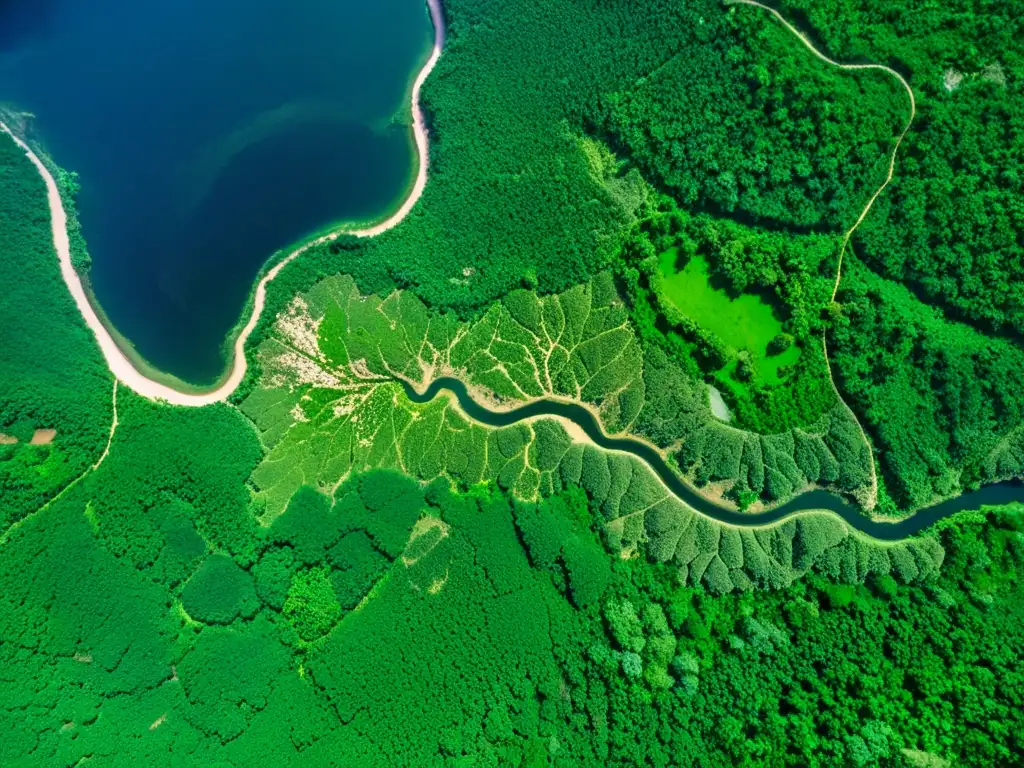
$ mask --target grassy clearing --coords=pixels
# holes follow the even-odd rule
[[[784,378],[780,369],[793,366],[800,357],[800,349],[795,345],[778,354],[769,354],[771,340],[783,332],[782,322],[776,315],[775,310],[758,295],[746,293],[732,298],[727,292],[712,285],[707,261],[700,255],[693,256],[682,269],[678,268],[678,249],[672,247],[659,255],[659,271],[663,293],[681,312],[723,341],[734,355],[741,351],[749,352],[754,363],[754,384],[769,385],[780,383]],[[735,377],[736,363],[731,363],[718,375],[721,381],[732,389],[743,386]]]

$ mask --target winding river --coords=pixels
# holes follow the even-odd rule
[[[648,443],[628,437],[613,437],[606,435],[593,413],[581,405],[559,400],[541,399],[508,411],[494,411],[474,401],[461,379],[441,377],[434,380],[424,392],[417,392],[408,382],[400,381],[409,399],[421,404],[431,401],[443,390],[451,391],[466,415],[478,422],[493,427],[507,427],[532,418],[547,416],[564,418],[578,425],[592,442],[603,449],[631,454],[645,463],[675,496],[705,516],[725,524],[746,527],[758,527],[775,524],[795,515],[812,511],[824,511],[834,513],[859,532],[880,540],[897,541],[916,534],[940,520],[962,511],[976,509],[982,506],[1024,501],[1024,484],[1016,481],[998,483],[922,509],[899,521],[872,520],[836,494],[823,490],[807,491],[770,510],[759,513],[739,512],[716,504],[685,483],[668,465],[662,455]]]
[[[803,512],[822,511],[834,513],[855,530],[880,540],[896,541],[918,533],[945,517],[985,505],[1024,502],[1024,485],[1015,481],[998,483],[922,509],[901,520],[892,522],[871,519],[837,495],[823,490],[805,492],[766,512],[746,514],[718,505],[688,485],[670,468],[657,448],[635,438],[607,436],[590,410],[572,402],[542,399],[509,411],[492,411],[473,400],[461,380],[445,377],[434,380],[424,393],[418,393],[409,383],[401,382],[409,399],[418,403],[429,402],[443,390],[451,391],[468,417],[491,427],[503,427],[540,416],[562,417],[578,425],[594,444],[604,449],[628,453],[646,463],[672,493],[703,515],[728,525],[751,527],[771,525]],[[312,247],[335,239],[344,229],[326,235],[293,251],[262,276],[255,287],[250,316],[234,340],[229,367],[219,385],[208,391],[185,390],[150,377],[118,345],[93,308],[71,260],[66,214],[56,181],[50,171],[26,143],[0,121],[0,132],[10,134],[35,166],[47,187],[54,245],[63,278],[85,322],[94,335],[110,369],[118,383],[147,398],[182,406],[199,407],[225,401],[241,383],[247,370],[245,346],[264,309],[267,285],[290,263]],[[420,167],[408,197],[393,215],[372,227],[347,232],[358,237],[373,237],[394,227],[406,217],[420,199],[427,180],[429,156],[428,128],[419,101],[421,87],[440,57],[445,41],[444,16],[440,0],[426,0],[436,33],[432,53],[413,83],[411,98],[413,132]],[[777,12],[755,0],[731,0],[772,12],[818,56],[831,64],[850,69],[883,69],[898,78],[910,94],[913,120],[913,94],[903,78],[889,68],[876,65],[841,65],[824,56]],[[885,186],[873,195],[864,215]]]

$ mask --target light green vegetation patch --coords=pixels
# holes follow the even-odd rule
[[[660,286],[664,296],[678,309],[700,326],[713,333],[725,343],[733,353],[747,351],[754,360],[755,382],[759,384],[773,384],[781,381],[780,368],[795,365],[800,356],[800,349],[793,344],[779,354],[771,354],[770,345],[773,339],[783,332],[782,322],[777,318],[773,307],[756,294],[744,293],[732,298],[725,290],[712,286],[707,262],[702,255],[693,255],[682,268],[678,269],[678,249],[672,248],[659,255]],[[723,375],[719,377],[727,386],[734,387],[736,383],[731,376]],[[733,372],[735,365],[729,365],[725,371]]]
[[[293,301],[258,348],[261,380],[241,408],[257,424],[269,453],[252,476],[268,520],[280,513],[299,486],[310,485],[329,495],[352,472],[392,467],[424,481],[443,476],[464,487],[492,479],[524,500],[555,492],[563,462],[583,446],[575,446],[560,424],[547,418],[496,430],[468,420],[451,398],[439,397],[424,405],[410,402],[396,378],[424,387],[440,375],[456,376],[473,388],[475,397],[498,408],[540,397],[560,397],[593,406],[608,433],[632,431],[634,422],[664,423],[662,399],[672,390],[685,397],[691,382],[682,371],[646,371],[645,358],[610,276],[604,275],[561,294],[542,297],[528,291],[516,291],[475,321],[466,323],[429,311],[413,294],[396,290],[385,298],[361,295],[350,276],[330,277]],[[680,468],[699,484],[724,480],[747,504],[760,496],[775,501],[811,485],[830,485],[855,494],[864,482],[871,461],[844,409],[829,413],[812,429],[765,437],[732,429],[714,419],[704,398],[693,404],[695,418],[676,424]],[[648,401],[645,372],[667,390]]]
[[[440,396],[426,404],[411,403],[396,377],[424,384],[441,373],[463,376],[491,399],[501,401],[559,393],[598,405],[605,422],[624,419],[637,409],[633,399],[642,395],[642,362],[616,363],[637,354],[635,338],[619,312],[610,282],[600,281],[544,300],[521,291],[474,323],[463,324],[429,312],[411,294],[396,292],[384,299],[361,295],[349,277],[328,279],[294,302],[259,348],[261,383],[241,406],[256,424],[269,451],[251,476],[263,520],[278,528],[307,503],[300,489],[309,485],[330,498],[350,475],[372,469],[393,468],[426,483],[440,478],[463,488],[491,481],[521,500],[545,499],[567,488],[583,488],[609,545],[624,556],[646,549],[657,559],[678,564],[680,581],[718,591],[788,583],[826,556],[858,565],[847,574],[862,581],[868,570],[889,570],[881,556],[864,566],[858,543],[845,525],[824,517],[825,543],[802,543],[806,526],[791,525],[795,549],[784,550],[750,534],[738,551],[719,552],[719,542],[739,534],[701,516],[671,494],[645,463],[628,454],[606,451],[572,438],[557,420],[544,418],[497,429],[469,421],[452,398]],[[841,462],[829,447],[831,423],[819,434],[752,436],[711,420],[686,447],[685,466],[708,481],[742,476],[745,484],[783,496],[812,480],[837,481]],[[443,529],[424,520],[403,543],[408,561],[415,562],[443,540]],[[931,573],[940,557],[928,550],[906,574]]]
[[[527,290],[513,293],[475,322],[462,325],[450,317],[431,313],[410,293],[395,292],[386,298],[362,296],[349,277],[327,279],[292,304],[257,351],[262,371],[260,386],[243,402],[242,410],[256,422],[270,452],[253,476],[270,519],[281,511],[297,488],[306,483],[329,493],[354,470],[391,466],[425,481],[444,475],[464,485],[494,479],[521,498],[531,499],[556,487],[554,475],[572,442],[561,427],[547,419],[495,431],[468,421],[447,397],[422,405],[411,403],[394,379],[399,378],[424,386],[439,375],[456,375],[476,388],[481,397],[494,403],[520,402],[532,398],[558,396],[593,404],[608,431],[622,431],[636,419],[644,400],[641,352],[608,276],[543,300]]]

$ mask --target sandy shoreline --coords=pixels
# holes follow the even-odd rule
[[[293,251],[261,278],[256,287],[252,309],[249,319],[234,341],[229,373],[225,380],[212,391],[200,393],[187,393],[149,378],[139,370],[117,344],[88,299],[82,280],[72,265],[66,213],[56,181],[41,159],[1,121],[0,129],[14,140],[34,165],[46,184],[50,211],[54,247],[58,257],[62,277],[80,313],[95,337],[111,372],[121,384],[144,397],[182,406],[203,406],[226,400],[239,386],[246,374],[245,344],[257,325],[265,307],[267,286],[288,264],[311,248],[334,240],[342,234],[360,237],[374,237],[395,227],[409,214],[422,196],[428,177],[429,139],[420,99],[421,88],[433,70],[441,54],[445,40],[444,18],[440,0],[426,0],[435,30],[434,45],[430,56],[413,83],[412,94],[413,133],[418,155],[417,176],[408,196],[398,210],[386,220],[368,228],[357,230],[338,230],[308,243]]]

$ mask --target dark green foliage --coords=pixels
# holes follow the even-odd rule
[[[328,564],[300,569],[290,582],[282,618],[272,610],[228,627],[188,627],[168,608],[174,594],[143,570],[113,556],[87,511],[89,495],[81,485],[14,533],[0,557],[2,661],[13,674],[0,679],[0,723],[7,734],[0,748],[3,764],[75,762],[86,753],[188,765],[243,765],[254,753],[277,764],[419,764],[462,758],[521,765],[528,756],[555,764],[632,763],[642,754],[657,764],[740,764],[749,752],[781,754],[796,764],[847,762],[912,748],[970,765],[1005,764],[1018,748],[1021,653],[1009,639],[1024,629],[1020,607],[1021,511],[978,513],[944,524],[938,534],[950,555],[942,574],[912,588],[899,583],[926,564],[918,548],[854,551],[855,565],[883,553],[897,577],[870,575],[863,586],[837,586],[830,576],[813,576],[774,592],[752,591],[712,598],[720,571],[749,565],[756,552],[799,559],[833,539],[832,526],[798,522],[760,532],[765,549],[749,547],[756,533],[698,525],[702,547],[718,546],[703,566],[708,591],[680,587],[672,568],[601,552],[592,533],[587,501],[577,490],[536,505],[510,502],[491,490],[459,495],[435,484],[429,492],[428,529],[445,531],[415,552],[382,565],[382,575],[356,609],[342,614],[329,576],[353,549],[339,544],[370,535],[350,530],[326,550]],[[289,546],[268,545],[253,568],[259,593],[270,607],[281,604],[281,582],[296,565]],[[387,504],[370,492],[371,513],[358,493],[381,478],[353,477],[336,517],[387,515]],[[184,588],[183,598],[222,568],[224,593],[245,573],[223,555],[210,555]],[[422,491],[389,494],[401,509],[428,507]],[[728,723],[741,716],[747,724],[741,739]]]
[[[329,551],[328,559],[334,569],[332,580],[336,596],[342,608],[348,610],[355,608],[385,571],[390,563],[389,559],[374,547],[373,542],[366,533],[357,530],[343,536]]]
[[[325,556],[327,547],[337,540],[339,534],[336,520],[332,514],[332,506],[329,498],[306,486],[299,489],[289,503],[284,513],[273,522],[267,535],[268,540],[275,545],[289,545],[296,560],[306,565],[312,565],[322,562]]]
[[[611,575],[607,554],[592,535],[581,534],[568,539],[563,548],[562,555],[568,577],[570,596],[573,603],[578,608],[585,609],[597,604],[610,581]]]
[[[0,435],[17,438],[16,445],[0,445],[0,531],[43,505],[64,487],[85,472],[102,454],[112,421],[111,396],[113,383],[102,357],[61,278],[53,245],[45,188],[38,172],[7,134],[0,134],[0,283],[4,288],[0,307]],[[36,429],[55,429],[57,434],[51,445],[28,445]]]
[[[539,422],[528,461],[554,469],[565,490],[532,504],[514,502],[491,485],[459,491],[377,470],[287,493],[270,513],[246,485],[263,453],[256,433],[235,409],[176,410],[122,394],[120,427],[104,465],[13,531],[0,547],[0,759],[3,765],[756,765],[1012,765],[1024,750],[1020,508],[984,511],[947,522],[933,535],[882,548],[826,517],[802,517],[768,529],[725,529],[652,492],[648,474],[623,457],[572,444]],[[830,392],[816,348],[834,237],[876,179],[900,104],[889,82],[827,71],[758,9],[690,4],[448,0],[451,43],[426,92],[434,136],[428,192],[406,225],[373,242],[347,240],[308,253],[271,286],[271,314],[316,277],[352,269],[365,289],[414,284],[430,304],[469,313],[522,282],[545,290],[583,283],[630,239],[623,269],[646,369],[644,400],[622,396],[618,415],[663,447],[681,442],[679,458],[699,481],[731,480],[740,499],[779,499],[808,480],[854,491],[863,483],[867,449],[850,419],[825,404]],[[1016,473],[1021,454],[1012,346],[969,332],[860,272],[851,276],[827,318],[841,385],[866,420],[900,504],[948,491],[979,477]],[[943,231],[914,227],[914,264],[881,267],[890,276],[920,280],[926,296],[941,289],[972,322],[997,324],[989,304],[1014,314],[1013,281],[991,265],[1013,264],[1014,123],[949,120],[947,134],[965,137],[961,155],[939,140],[936,165],[908,164],[907,183],[956,182],[984,187],[991,228],[966,193],[962,223],[930,192]],[[803,354],[781,387],[731,399],[737,421],[764,433],[742,432],[709,420],[701,375],[728,370],[727,351],[705,332],[660,315],[640,267],[656,246],[701,249],[731,291],[770,291]],[[985,66],[991,54],[970,50],[984,30],[954,9],[925,8],[905,21],[852,0],[813,11],[822,31],[844,54],[864,32],[867,55],[905,58],[915,70]],[[92,392],[108,382],[101,370],[69,395],[33,381],[3,389],[4,430],[22,436],[81,395],[83,438],[52,462],[45,483],[0,485],[9,520],[38,509],[101,451],[110,419],[94,419]],[[657,185],[711,216],[661,209],[634,233],[624,234],[649,197],[640,179],[590,136],[598,135]],[[486,442],[491,460],[513,457],[496,476],[508,487],[522,487],[526,427]],[[978,7],[1007,56],[1008,100],[1016,83],[1014,37],[1001,8]],[[1005,161],[973,165],[975,137],[1001,128],[1008,139]],[[537,305],[517,293],[507,309],[525,329],[537,327]],[[39,457],[0,447],[5,483]],[[22,376],[38,352],[2,345]],[[887,259],[865,225],[866,262]],[[614,299],[605,279],[594,283],[594,307]],[[972,82],[997,118],[996,88]],[[932,216],[908,204],[889,218]],[[597,348],[579,356],[583,369],[601,358]],[[408,459],[428,468],[436,458],[423,451]],[[64,380],[80,373],[53,355]],[[943,40],[959,59],[942,61]]]
[[[897,14],[885,0],[786,0],[781,9],[799,9],[833,56],[899,63],[917,96],[918,120],[901,148],[894,182],[856,235],[857,252],[873,268],[918,290],[932,304],[940,306],[984,329],[1024,333],[1024,304],[1018,287],[1023,254],[1024,211],[1019,204],[1024,186],[1024,98],[1019,85],[1024,74],[1024,51],[1021,46],[1019,3],[971,0],[935,5],[919,0],[908,0]]]
[[[793,345],[794,339],[790,334],[781,333],[772,338],[772,339],[769,343],[768,350],[770,354],[779,354],[787,350]]]
[[[1024,417],[1024,401],[1017,373],[1024,364],[1024,354],[1016,344],[988,338],[966,325],[950,321],[897,284],[873,275],[852,258],[839,297],[845,311],[832,332],[831,349],[838,375],[852,407],[865,416],[865,424],[879,453],[889,492],[901,508],[913,508],[960,491],[974,482],[1019,475],[1024,469],[1020,455],[1013,452],[1013,435]]]
[[[407,545],[409,529],[424,509],[422,492],[417,483],[396,471],[377,471],[364,474],[351,483],[344,485],[339,495],[343,500],[338,508],[342,510],[343,524],[353,529],[363,528],[373,536],[376,546],[391,559],[397,557]],[[343,495],[346,490],[356,491],[366,510],[363,514],[345,508]],[[348,515],[355,515],[350,521]]]
[[[200,732],[217,740],[226,741],[236,738],[252,723],[253,715],[268,706],[275,682],[286,672],[291,657],[274,627],[265,621],[259,620],[244,629],[207,628],[199,637],[177,667],[180,683],[190,705],[185,714],[190,723]]]
[[[287,597],[294,568],[294,557],[290,548],[273,548],[264,552],[257,564],[253,566],[252,572],[254,576],[256,592],[264,604],[276,610],[281,610]]]
[[[170,502],[180,512],[189,516],[196,530],[212,549],[236,556],[244,566],[250,565],[255,548],[255,534],[258,525],[248,507],[250,496],[245,484],[260,456],[260,444],[251,428],[237,411],[224,405],[184,411],[146,401],[121,388],[118,400],[119,425],[113,446],[99,471],[86,476],[84,485],[89,489],[97,522],[101,529],[108,513],[121,519],[161,515],[159,510]]]
[[[849,75],[824,66],[792,38],[788,32],[764,18],[763,11],[740,7],[723,12],[691,5],[705,23],[695,26],[689,54],[672,57],[633,87],[610,95],[609,129],[647,176],[664,184],[685,207],[700,205],[795,228],[827,227],[836,230],[857,218],[858,193],[877,183],[884,172],[886,147],[902,126],[906,102],[890,79],[877,73]],[[828,94],[826,107],[820,94]]]
[[[238,617],[251,618],[259,607],[259,603],[251,575],[239,568],[230,557],[214,553],[206,559],[185,586],[181,594],[182,606],[191,618],[204,623],[217,624],[228,624]]]

